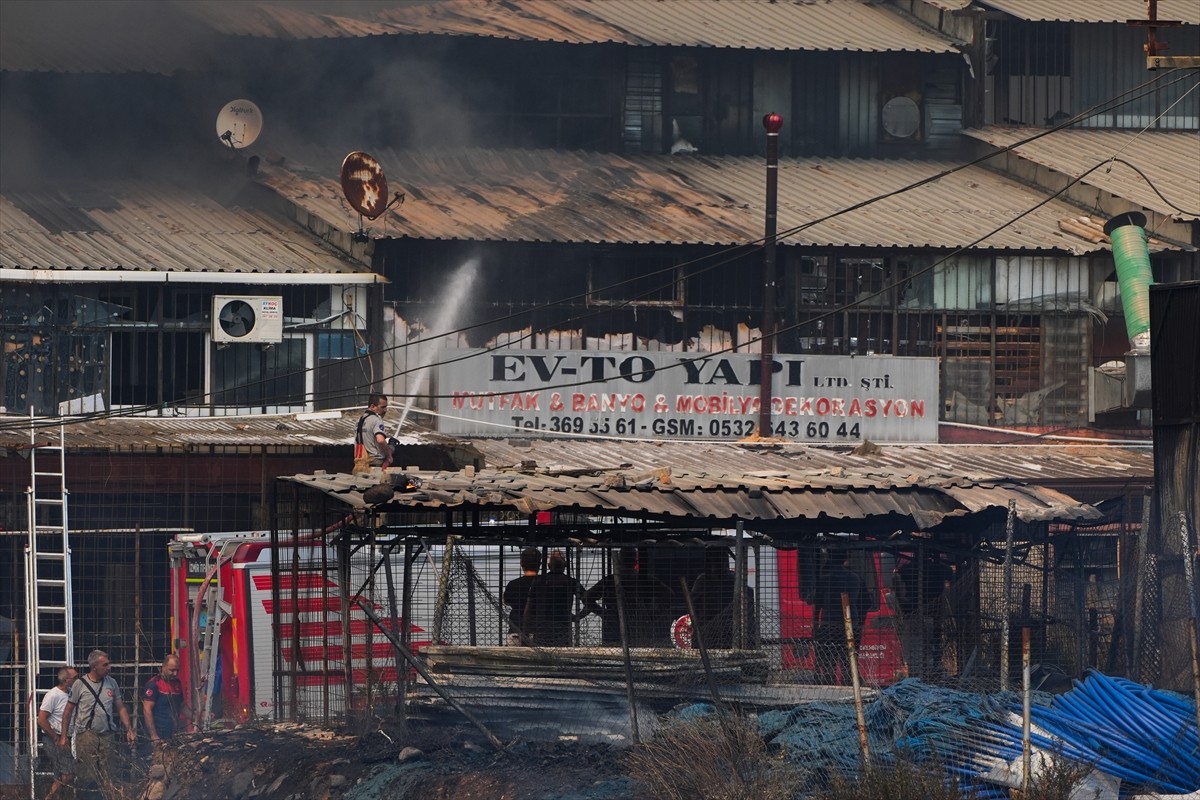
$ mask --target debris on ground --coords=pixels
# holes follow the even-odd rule
[[[120,800],[251,800],[623,800],[648,796],[654,777],[679,760],[646,761],[654,746],[632,749],[623,736],[546,735],[542,738],[509,737],[500,747],[475,726],[447,715],[437,719],[375,720],[353,732],[296,724],[247,724],[207,733],[178,736],[158,752],[141,783],[119,793]],[[1133,792],[1172,794],[1194,791],[1200,784],[1200,761],[1196,749],[1195,705],[1190,698],[1092,672],[1065,694],[1034,693],[1033,774],[1063,773],[1062,762],[1078,770],[1095,797],[1124,797]],[[937,766],[981,798],[1004,797],[1021,782],[1020,696],[1013,692],[975,694],[908,679],[883,690],[862,709],[873,765],[886,767],[890,759],[912,759]],[[839,775],[854,779],[862,764],[854,704],[811,702],[788,708],[740,715],[758,753],[756,763],[773,770],[772,763],[813,780],[789,780],[787,794],[803,798],[811,785]],[[674,727],[717,716],[716,708],[704,703],[682,705],[643,728],[669,737]],[[712,734],[730,730],[728,718]]]

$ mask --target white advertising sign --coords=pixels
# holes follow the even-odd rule
[[[449,434],[483,436],[559,436],[582,435],[656,439],[735,440],[759,434],[760,357],[748,354],[704,354],[660,352],[481,350],[454,353],[474,356],[437,366],[439,429]],[[802,442],[853,443],[868,439],[875,442],[937,442],[938,362],[935,358],[779,354],[772,362],[771,430],[763,435]]]

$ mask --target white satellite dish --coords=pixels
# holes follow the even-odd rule
[[[263,125],[262,113],[254,102],[243,99],[228,102],[217,115],[216,130],[219,139],[235,149],[241,149],[253,143],[260,135]]]

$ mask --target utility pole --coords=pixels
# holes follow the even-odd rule
[[[765,215],[764,286],[761,333],[760,390],[760,406],[758,432],[761,438],[771,437],[771,411],[776,293],[776,233],[777,211],[778,155],[779,133],[783,125],[783,116],[773,112],[764,115],[762,123],[767,133],[766,154],[766,196]]]

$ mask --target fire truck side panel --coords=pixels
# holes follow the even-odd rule
[[[886,601],[888,590],[885,581],[890,575],[890,556],[876,552],[860,551],[851,557],[851,567],[866,581],[872,602],[872,610],[868,613],[864,629],[859,635],[858,664],[864,682],[870,685],[888,685],[904,677],[906,672],[896,625],[895,612]],[[814,582],[818,579],[812,551],[780,550],[778,554],[778,584],[781,635],[783,643],[783,667],[811,673],[814,669],[812,644],[814,607],[809,601]]]

